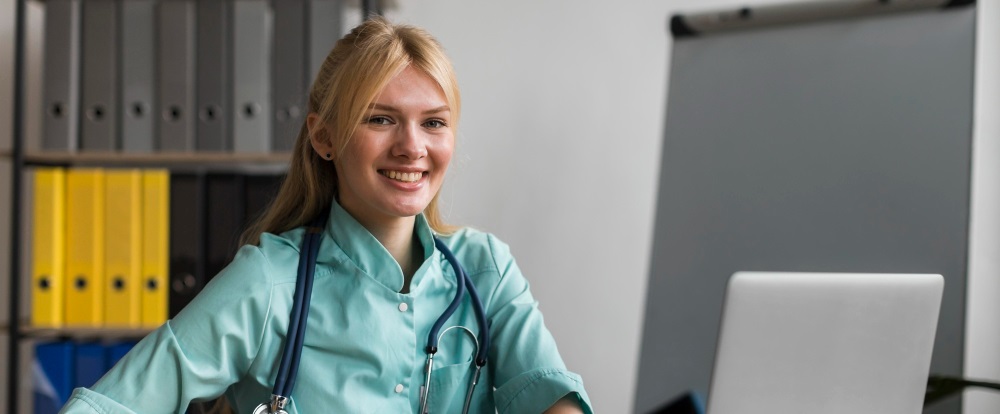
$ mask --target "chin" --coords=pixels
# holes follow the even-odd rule
[[[429,203],[424,203],[420,204],[409,204],[397,205],[393,206],[392,210],[393,214],[402,217],[412,217],[417,215],[423,212],[426,207]]]

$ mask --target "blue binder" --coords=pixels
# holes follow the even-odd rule
[[[107,348],[107,364],[104,371],[110,370],[116,364],[135,346],[136,342],[123,342],[110,345]]]
[[[35,346],[35,357],[33,365],[33,388],[34,410],[35,414],[55,414],[66,403],[73,387],[73,380],[72,373],[74,365],[74,347],[72,342],[55,342],[51,343],[41,343]]]
[[[105,346],[99,343],[78,343],[75,348],[75,357],[74,388],[79,387],[91,387],[102,377],[105,372],[107,363],[107,352]]]

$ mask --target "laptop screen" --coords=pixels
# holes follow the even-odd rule
[[[729,280],[708,400],[708,414],[842,413],[915,414],[921,412],[944,283],[942,276],[929,274],[862,274],[830,273],[738,272]]]

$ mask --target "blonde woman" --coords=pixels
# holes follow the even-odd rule
[[[318,216],[327,220],[314,231],[318,249],[298,368],[289,400],[280,401],[287,413],[397,413],[425,411],[436,413],[579,413],[592,411],[580,377],[566,369],[527,285],[507,246],[489,233],[446,226],[437,210],[438,195],[452,157],[461,101],[452,66],[437,42],[423,30],[377,18],[366,21],[340,40],[326,59],[309,93],[309,114],[295,145],[292,162],[278,195],[263,217],[244,234],[244,245],[233,260],[181,313],[144,339],[92,389],[76,389],[63,412],[183,412],[189,403],[224,396],[238,413],[277,411],[271,396],[288,337],[300,257],[305,257],[306,226]],[[427,352],[436,320],[449,308],[463,279],[457,267],[451,265],[444,251],[452,252],[482,305],[486,333],[480,325],[471,294],[462,299],[436,335],[440,340],[428,383]],[[476,354],[485,333],[489,338],[481,367]]]

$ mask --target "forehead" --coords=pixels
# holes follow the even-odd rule
[[[449,104],[440,85],[431,77],[424,72],[411,66],[407,66],[387,83],[375,98],[373,103],[379,106],[386,106],[398,109],[414,108],[419,109],[437,108]]]

